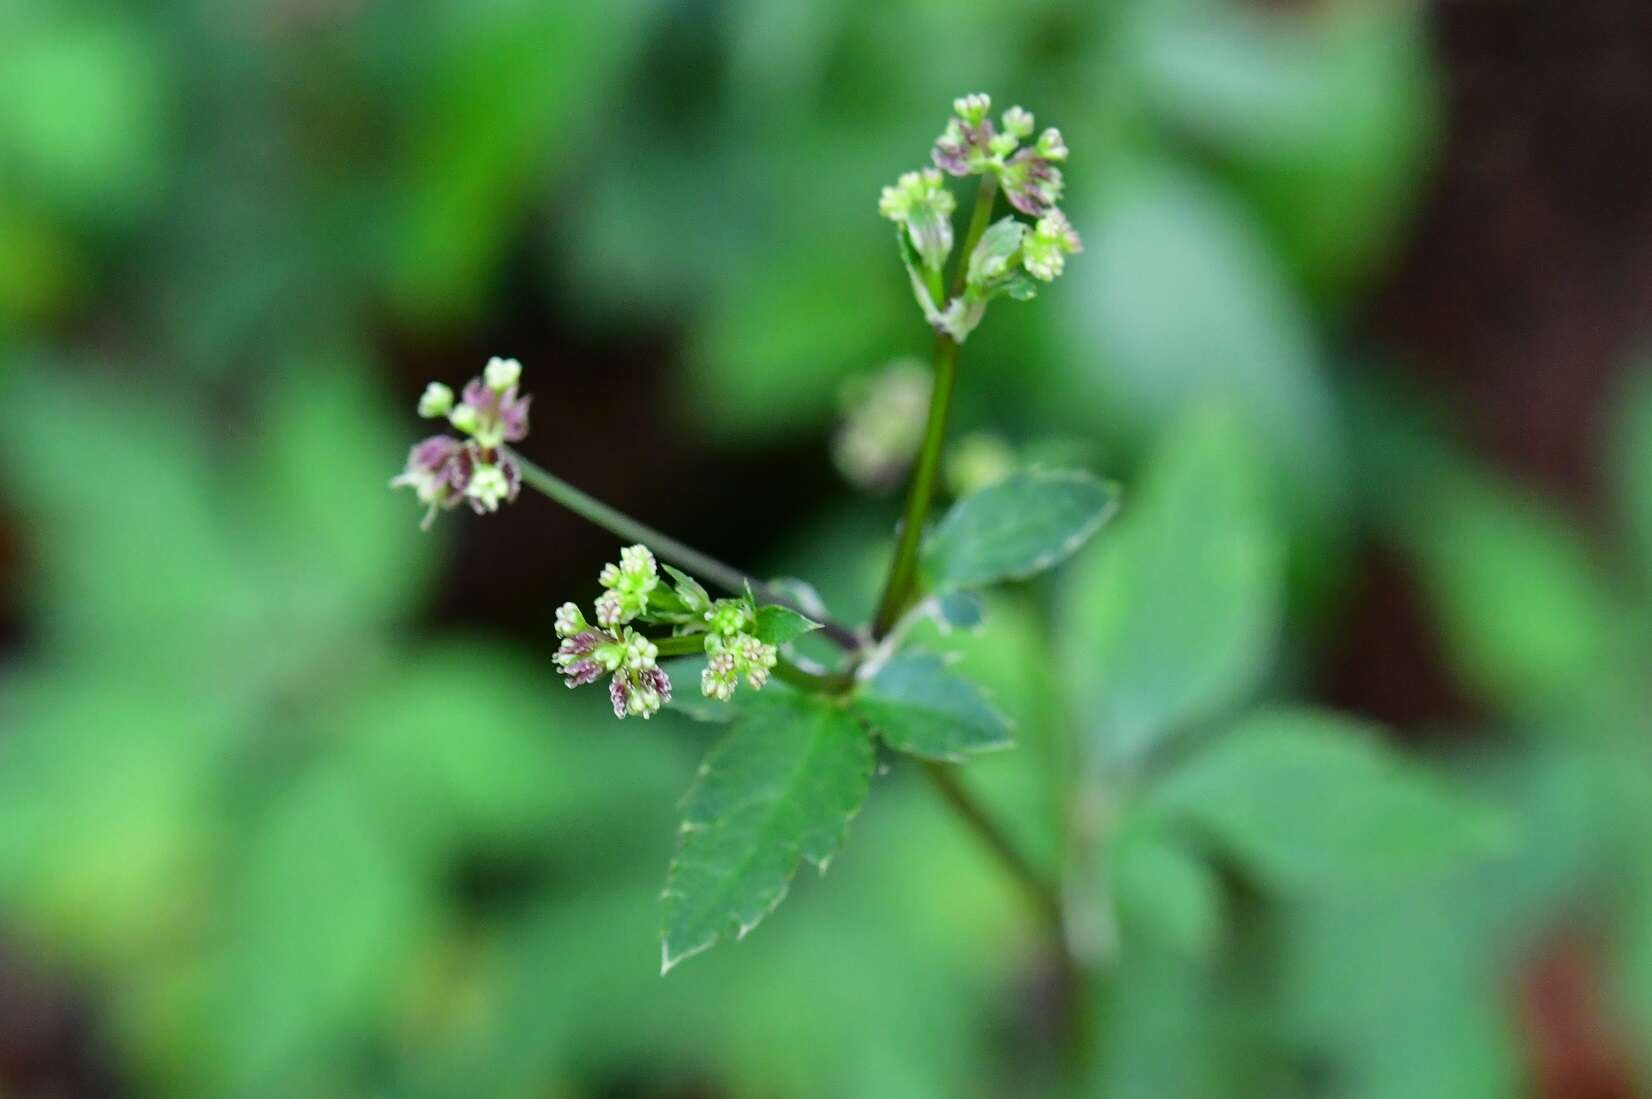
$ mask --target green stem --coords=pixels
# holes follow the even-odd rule
[[[517,465],[523,482],[575,513],[626,541],[645,544],[659,557],[733,594],[742,595],[749,589],[759,602],[784,606],[804,614],[809,614],[791,599],[771,586],[684,544],[596,499],[529,460],[516,451],[501,447]],[[853,651],[860,648],[860,640],[853,630],[828,619],[822,623],[822,632],[842,649]]]
[[[1062,953],[1066,953],[1061,900],[1057,887],[1043,877],[958,778],[956,766],[930,761],[922,761],[924,772],[939,794],[985,845],[1017,884],[1037,917],[1051,931]]]
[[[1058,971],[1065,1003],[1065,1054],[1068,1072],[1075,1082],[1086,1079],[1091,1061],[1093,1025],[1087,973],[1068,942],[1060,885],[1039,873],[1002,828],[959,780],[956,767],[924,760],[923,769],[938,793],[983,843],[1018,886],[1033,913],[1045,929]]]
[[[842,695],[853,687],[855,679],[851,671],[833,672],[822,674],[807,670],[781,656],[772,672],[777,678],[801,690],[816,694]]]
[[[959,344],[945,333],[937,335],[934,353],[934,380],[925,432],[909,488],[897,548],[872,626],[873,637],[881,638],[886,635],[911,603],[916,586],[918,558],[924,527],[938,481],[949,416],[956,384]],[[954,297],[964,290],[969,257],[990,223],[997,192],[996,176],[983,175],[968,229],[956,262],[952,285]]]
[[[648,639],[656,646],[658,656],[665,657],[696,655],[704,652],[706,634],[656,637]]]

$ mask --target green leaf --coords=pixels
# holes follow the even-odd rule
[[[820,628],[820,624],[789,608],[777,605],[768,605],[757,608],[756,635],[760,641],[778,646],[787,644],[795,639]]]
[[[1174,432],[1149,467],[1143,487],[1116,531],[1075,569],[1073,586],[1065,601],[1064,666],[1074,689],[1077,712],[1088,717],[1098,753],[1123,761],[1138,756],[1179,726],[1215,716],[1252,691],[1270,658],[1277,624],[1280,582],[1278,546],[1259,497],[1260,473],[1246,437],[1223,417],[1200,414]]]
[[[928,759],[959,763],[971,754],[1004,749],[1013,746],[1009,722],[968,679],[947,670],[939,657],[925,653],[907,653],[889,660],[866,685],[855,707],[892,748]]]
[[[1195,958],[1209,957],[1222,935],[1222,891],[1218,876],[1204,860],[1171,837],[1147,827],[1122,829],[1110,862],[1112,895],[1127,947],[1137,934]]]
[[[806,860],[824,872],[867,794],[874,758],[871,740],[849,712],[828,701],[794,694],[766,697],[741,715],[730,734],[711,752],[687,798],[678,848],[667,879],[662,973],[730,935],[742,938],[782,901],[800,861]]]
[[[1374,727],[1335,715],[1304,710],[1264,712],[1243,720],[1177,770],[1149,795],[1150,811],[1171,822],[1179,822],[1207,835],[1266,883],[1288,892],[1310,892],[1389,884],[1495,849],[1502,841],[1503,821],[1452,790],[1444,781],[1383,743]]]
[[[985,619],[985,610],[980,598],[973,593],[965,591],[951,591],[940,594],[934,601],[934,618],[944,633],[956,630],[974,630],[981,627]]]
[[[932,588],[942,591],[1028,578],[1056,565],[1074,553],[1112,516],[1117,506],[1117,490],[1086,472],[1033,470],[1019,473],[962,499],[950,509],[927,539],[923,554],[923,570]]]
[[[232,1071],[231,1089],[236,1091],[301,1078],[327,1060],[340,1041],[360,1040],[371,1032],[427,930],[428,885],[410,851],[379,821],[349,769],[324,762],[274,802],[239,856],[237,889],[224,918],[227,944],[212,1033]]]
[[[1097,431],[1117,450],[1147,454],[1182,418],[1200,408],[1219,404],[1248,429],[1270,482],[1280,484],[1281,533],[1290,535],[1292,579],[1311,595],[1335,577],[1348,493],[1347,459],[1335,400],[1323,371],[1314,320],[1255,223],[1254,215],[1237,197],[1182,167],[1159,162],[1134,171],[1125,165],[1097,197],[1084,227],[1086,258],[1074,262],[1062,300],[1073,311],[1061,334],[1068,344],[1059,358],[1070,385],[1052,390],[1050,414],[1070,417],[1078,409],[1095,409]]]
[[[1423,583],[1437,609],[1447,650],[1469,683],[1497,704],[1521,710],[1565,710],[1586,694],[1612,666],[1610,657],[1621,613],[1617,595],[1608,588],[1581,533],[1539,501],[1467,469],[1450,464],[1432,468],[1403,519],[1405,539],[1418,559]]]

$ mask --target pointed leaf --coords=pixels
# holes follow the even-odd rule
[[[1172,774],[1150,797],[1151,811],[1204,832],[1265,882],[1285,891],[1308,892],[1387,884],[1496,849],[1503,840],[1504,821],[1458,794],[1444,781],[1382,742],[1372,727],[1335,715],[1304,710],[1264,712],[1247,718]]]
[[[765,605],[757,609],[756,637],[767,644],[784,645],[808,633],[820,628],[820,624],[789,608],[777,605]]]
[[[1013,746],[1010,724],[971,681],[947,669],[938,656],[913,652],[892,658],[867,684],[855,708],[891,747],[923,758],[960,763],[970,754],[1004,749]]]
[[[1251,692],[1270,658],[1276,628],[1279,597],[1279,547],[1260,497],[1260,471],[1245,434],[1221,415],[1198,415],[1183,423],[1156,457],[1117,530],[1073,571],[1075,585],[1063,602],[1067,625],[1063,639],[1066,675],[1075,688],[1075,711],[1087,718],[1097,755],[1121,763],[1140,756],[1178,728],[1219,714]]]
[[[742,712],[730,734],[711,752],[685,802],[684,821],[664,896],[666,908],[662,972],[730,935],[742,938],[782,901],[800,861],[806,860],[824,872],[866,796],[874,758],[871,741],[848,711],[826,700],[793,694],[764,697]]]
[[[936,527],[924,547],[923,568],[932,588],[940,591],[1029,578],[1060,563],[1086,542],[1117,509],[1116,489],[1083,471],[1023,471],[959,500]]]

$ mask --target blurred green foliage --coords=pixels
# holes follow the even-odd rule
[[[826,435],[844,380],[925,345],[874,197],[928,139],[951,96],[981,87],[1060,123],[1073,150],[1070,212],[1089,248],[1046,299],[990,320],[966,350],[959,425],[998,431],[1024,453],[1066,439],[1125,488],[1123,520],[1055,581],[991,597],[979,632],[919,627],[1015,721],[1018,748],[971,763],[966,776],[1044,868],[1074,859],[1063,831],[1076,783],[1112,844],[1073,869],[1108,976],[1095,999],[1096,1095],[1502,1096],[1529,1085],[1528,1036],[1512,991],[1530,954],[1564,931],[1596,945],[1625,1044],[1652,1047],[1652,827],[1645,655],[1652,636],[1652,384],[1627,394],[1609,454],[1620,529],[1601,538],[1467,459],[1407,400],[1345,387],[1344,324],[1405,226],[1435,136],[1434,76],[1415,9],[1343,3],[1270,12],[1235,0],[991,3],[632,0],[276,0],[142,4],[21,2],[0,5],[0,485],[24,550],[23,642],[0,670],[0,932],[88,997],[128,1091],[155,1095],[1028,1095],[1050,1085],[1049,993],[1034,929],[993,867],[901,767],[879,775],[849,852],[749,940],[659,979],[656,895],[705,730],[686,721],[620,724],[560,688],[542,650],[428,629],[426,607],[451,555],[384,486],[413,430],[385,381],[397,347],[490,341],[510,311],[548,314],[587,344],[669,331],[683,353],[660,398],[700,435],[731,451]],[[1361,535],[1398,545],[1417,569],[1453,668],[1495,734],[1431,764],[1356,723],[1293,702]],[[876,592],[892,513],[824,504],[766,564],[814,581],[843,618],[864,614]],[[549,394],[574,368],[530,361]]]

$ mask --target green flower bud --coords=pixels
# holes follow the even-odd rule
[[[421,396],[418,406],[418,415],[423,418],[430,419],[446,416],[453,408],[454,394],[450,387],[438,382],[429,383]]]
[[[972,126],[978,126],[984,121],[991,107],[991,97],[984,93],[975,93],[955,99],[953,105],[956,114],[966,123]]]
[[[1038,221],[1023,247],[1023,263],[1027,273],[1042,281],[1051,282],[1063,272],[1066,255],[1079,253],[1082,249],[1081,241],[1065,215],[1057,208]]]
[[[472,506],[482,511],[493,512],[513,493],[511,483],[504,470],[497,465],[477,464],[465,489],[465,496],[473,502]]]
[[[1018,139],[1025,139],[1031,135],[1035,127],[1033,115],[1020,106],[1013,106],[1002,115],[1002,125],[1004,132]]]
[[[943,267],[953,245],[952,215],[956,207],[955,197],[945,186],[941,172],[933,168],[903,174],[895,185],[883,187],[878,208],[882,216],[905,226],[914,249],[928,268],[938,271]]]
[[[485,384],[496,393],[502,393],[518,384],[522,369],[519,360],[494,357],[486,364],[483,377]]]
[[[457,429],[467,434],[472,434],[476,432],[480,424],[479,414],[473,406],[467,405],[460,405],[448,413],[449,422]]]
[[[1067,159],[1069,151],[1059,130],[1053,127],[1047,129],[1040,135],[1037,145],[1039,155],[1050,161],[1063,161]]]

